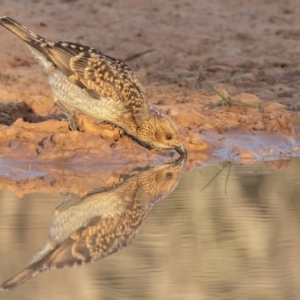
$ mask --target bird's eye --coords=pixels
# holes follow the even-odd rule
[[[172,140],[172,135],[170,134],[166,134],[165,138],[167,139],[165,140]]]
[[[173,174],[171,172],[167,172],[166,175],[167,180],[168,179],[172,178]]]

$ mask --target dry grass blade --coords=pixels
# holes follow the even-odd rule
[[[198,72],[194,79],[190,84],[185,94],[186,97],[190,95],[191,92],[194,88],[196,84],[203,69],[203,68],[201,65],[200,68],[199,67]]]
[[[225,103],[225,104],[229,104],[231,106],[233,103],[230,97],[231,96],[226,97],[216,89],[210,84],[206,83],[206,84],[214,93],[218,95],[221,99],[220,101],[213,105],[213,108],[217,106],[221,105]],[[226,88],[227,90],[227,85]]]
[[[216,173],[206,185],[202,188],[201,192],[205,190],[215,179],[216,178],[217,178],[224,169],[229,165],[231,166],[231,163],[230,162],[226,162],[222,164],[222,168]],[[227,183],[229,174],[228,173],[226,180],[226,185]],[[226,186],[225,188],[225,195],[226,193]],[[229,170],[230,172],[230,169]]]
[[[232,100],[229,94],[227,87],[227,85],[225,85],[228,96],[227,97],[225,96],[212,86],[211,84],[205,83],[209,88],[221,98],[221,100],[215,104],[212,104],[208,107],[211,109],[216,108],[214,107],[220,106],[224,104],[229,104],[230,106],[235,105],[241,106],[258,109],[259,107],[259,105],[254,105],[242,102],[243,101],[237,100]]]
[[[225,184],[225,195],[227,195],[227,184],[229,177],[229,176],[231,169],[231,165],[232,165],[229,161],[229,168],[226,179]]]

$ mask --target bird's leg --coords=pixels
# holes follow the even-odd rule
[[[122,137],[124,135],[125,131],[121,128],[116,125],[115,124],[105,120],[98,123],[98,121],[96,124],[108,124],[112,126],[112,130],[113,129],[117,127],[119,130],[120,137]]]
[[[98,125],[103,124],[107,124],[111,125],[113,129],[117,126],[116,125],[108,121],[104,120],[103,121],[97,122],[94,123]]]
[[[125,135],[125,131],[123,129],[119,128],[119,133],[121,138]]]
[[[53,214],[55,218],[68,204],[70,204],[74,199],[74,194],[67,192],[66,195],[66,199],[55,208]]]
[[[72,131],[77,131],[79,127],[75,117],[71,114],[59,100],[56,96],[53,96],[54,105],[58,106],[62,111],[65,115],[66,116],[69,127]]]
[[[79,127],[78,126],[77,121],[74,115],[73,115],[65,108],[61,102],[57,101],[54,104],[59,107],[66,116],[69,127],[72,131],[77,131]]]

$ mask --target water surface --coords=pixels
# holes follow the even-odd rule
[[[168,190],[176,189],[164,199],[157,188],[155,196],[146,200],[151,203],[143,221],[137,235],[129,245],[101,260],[81,267],[50,270],[43,273],[9,291],[3,291],[0,295],[1,299],[142,299],[300,299],[300,189],[299,178],[300,160],[296,160],[271,163],[258,162],[252,165],[236,165],[208,166],[201,169],[182,173],[176,188],[177,177]],[[0,192],[0,281],[3,282],[26,267],[33,255],[46,240],[53,218],[53,210],[66,198],[60,194],[54,195],[35,193],[19,198],[9,191],[4,190]],[[273,171],[281,165],[282,169]],[[165,182],[160,189],[166,186]]]

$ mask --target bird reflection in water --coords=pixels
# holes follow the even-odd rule
[[[47,240],[34,256],[28,267],[15,276],[3,283],[0,289],[5,290],[11,289],[35,275],[51,268],[59,268],[77,266],[103,258],[117,251],[123,247],[129,245],[154,205],[174,190],[178,183],[185,159],[180,159],[174,163],[161,165],[141,171],[137,174],[130,176],[123,182],[117,186],[101,192],[89,194],[79,202],[58,211],[51,226]]]

